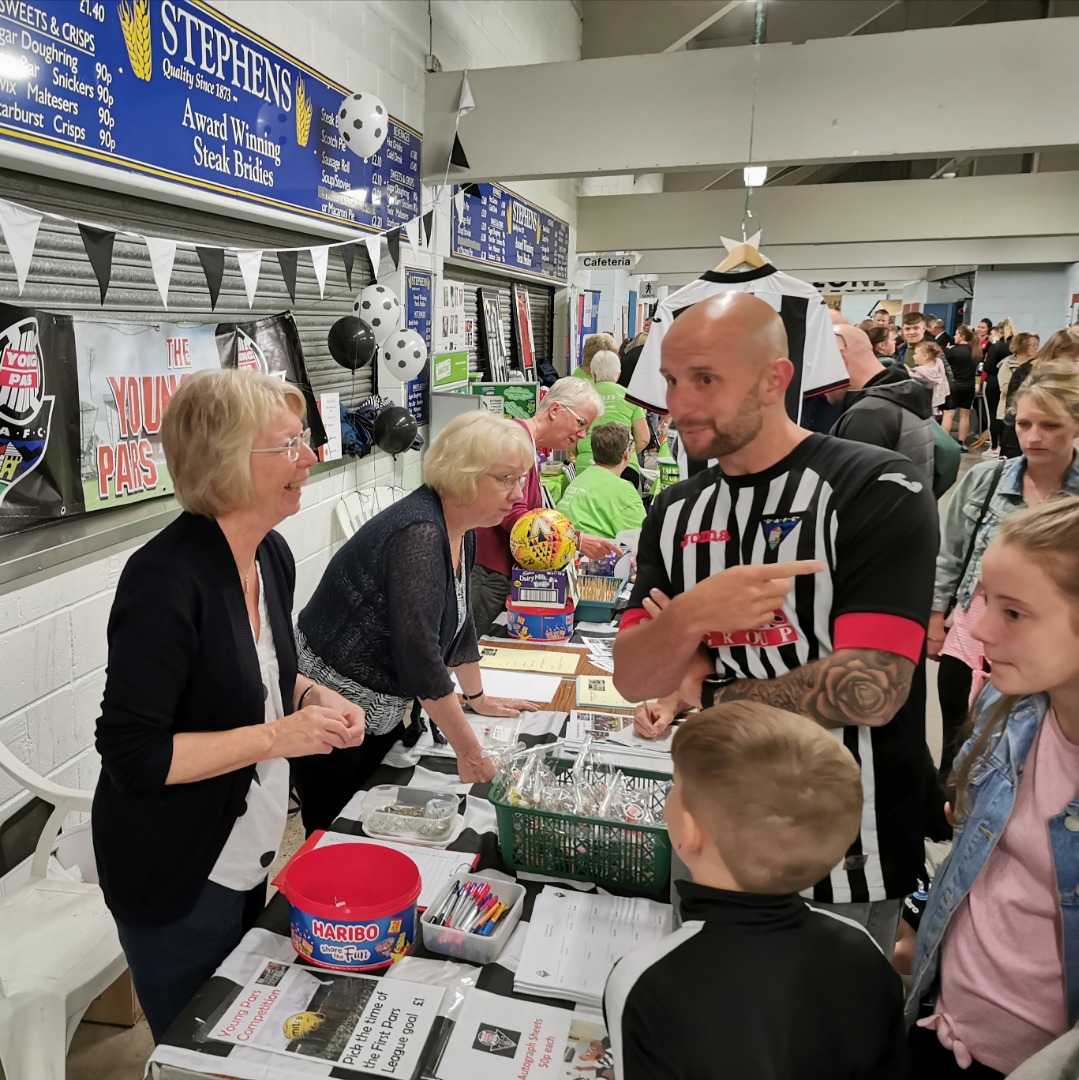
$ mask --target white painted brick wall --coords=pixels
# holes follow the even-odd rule
[[[424,0],[217,0],[214,7],[347,87],[374,90],[394,114],[414,127],[422,128],[425,58],[432,44],[445,69],[484,67],[578,59],[580,55],[580,19],[569,0],[434,0],[432,28]],[[144,539],[77,567],[10,587],[0,594],[0,653],[5,659],[0,698],[0,737],[26,764],[61,783],[89,789],[95,785],[100,765],[92,742],[105,676],[105,631],[116,583],[127,557]],[[305,490],[302,511],[280,527],[297,558],[297,610],[307,601],[340,541],[332,514],[343,492],[383,483],[413,488],[421,482],[421,456],[412,452],[395,461],[378,452],[360,462],[353,461],[313,480]],[[518,184],[519,193],[575,225],[577,188],[572,180]],[[0,822],[25,800],[13,784],[0,772]]]

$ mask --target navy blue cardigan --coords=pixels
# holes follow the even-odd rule
[[[475,530],[464,533],[464,558],[470,571],[465,620],[459,634],[455,586],[448,532],[439,495],[423,485],[366,522],[335,554],[308,604],[296,621],[311,651],[336,672],[370,690],[402,697],[437,699],[452,693],[455,688],[446,668],[479,660],[477,637],[470,609],[471,572],[476,558]]]
[[[134,925],[163,924],[187,914],[205,883],[242,809],[255,769],[253,765],[216,777],[187,784],[167,785],[175,733],[226,730],[264,722],[264,688],[241,583],[229,545],[215,520],[184,513],[131,557],[120,578],[108,625],[108,669],[96,744],[103,765],[93,803],[92,829],[101,883],[107,905],[119,921]],[[294,698],[296,657],[291,618],[295,577],[294,560],[283,538],[272,531],[259,546],[258,555],[280,674],[281,698],[288,711]]]

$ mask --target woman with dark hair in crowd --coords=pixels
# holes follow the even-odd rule
[[[990,343],[985,352],[983,368],[985,375],[984,393],[987,410],[990,421],[990,451],[999,447],[1000,422],[996,417],[1002,389],[998,376],[1001,362],[1012,354],[1015,335],[1015,327],[1010,317],[1005,317],[998,325],[992,328],[990,335]]]
[[[992,321],[986,318],[982,318],[977,324],[975,328],[977,338],[983,354],[985,353],[990,343],[990,335],[993,325]]]
[[[969,326],[961,325],[955,329],[954,343],[948,355],[952,371],[951,391],[950,396],[953,408],[944,412],[942,424],[945,431],[950,434],[955,411],[959,412],[958,423],[959,427],[958,438],[961,448],[965,453],[970,424],[970,412],[974,400],[977,368],[982,358],[980,344]]]
[[[881,362],[886,365],[893,365],[896,361],[896,346],[894,328],[890,326],[884,326],[874,325],[866,332],[872,346],[874,353]]]

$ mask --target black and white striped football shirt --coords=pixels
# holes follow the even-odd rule
[[[787,391],[786,407],[792,420],[799,423],[804,399],[848,386],[849,377],[837,345],[828,309],[821,295],[809,284],[767,264],[749,271],[725,273],[710,271],[663,299],[654,313],[648,336],[627,388],[627,398],[651,411],[666,413],[666,383],[660,371],[662,341],[671,325],[685,311],[704,300],[730,292],[749,293],[770,304],[781,317],[788,338],[788,355],[796,370]]]
[[[773,679],[843,648],[881,649],[920,661],[930,609],[938,535],[936,503],[924,477],[907,458],[886,450],[813,433],[773,467],[758,474],[726,477],[717,465],[662,492],[651,507],[640,537],[637,582],[621,625],[624,629],[646,619],[642,603],[653,587],[673,597],[728,567],[813,559],[823,562],[828,570],[796,578],[784,606],[767,625],[711,635],[705,641],[714,652],[718,684],[744,678]],[[913,890],[922,861],[925,830],[924,737],[919,711],[905,708],[883,727],[852,726],[834,731],[861,764],[864,804],[861,833],[842,864],[812,890],[813,899],[826,903],[861,902],[901,897]]]

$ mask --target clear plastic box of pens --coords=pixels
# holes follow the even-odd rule
[[[526,890],[521,885],[496,876],[478,873],[458,875],[448,887],[420,917],[424,947],[430,951],[478,964],[492,963],[500,954],[521,917]]]

